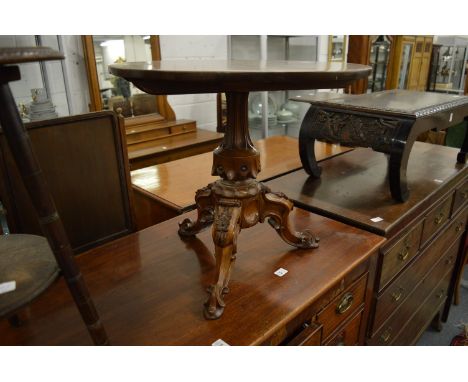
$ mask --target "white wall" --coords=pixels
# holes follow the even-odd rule
[[[227,59],[227,36],[223,35],[219,36],[194,36],[188,35],[168,36],[160,35],[161,58],[165,60],[170,59]],[[215,131],[217,124],[216,94],[196,94],[192,95],[183,95],[169,96],[168,100],[173,109],[178,119],[191,119],[196,121],[198,128]]]
[[[67,74],[70,92],[70,104],[68,107],[63,73],[62,72],[62,65],[60,61],[45,62],[47,69],[51,94],[50,96],[53,103],[59,116],[65,116],[71,114],[79,114],[88,112],[89,97],[89,93],[82,46],[81,37],[74,35],[70,36],[61,36],[64,50],[65,60],[63,61],[64,69]],[[20,64],[21,80],[10,83],[11,89],[17,103],[21,103],[28,104],[32,102],[31,93],[30,89],[43,87],[39,63]],[[0,47],[16,47],[35,46],[35,41],[34,36],[0,36]],[[58,50],[57,36],[42,36],[42,45]]]

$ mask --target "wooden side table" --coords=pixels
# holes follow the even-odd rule
[[[195,197],[199,215],[195,222],[187,219],[180,224],[179,235],[191,237],[212,224],[217,267],[214,285],[210,288],[208,300],[205,304],[205,318],[216,319],[222,315],[225,305],[224,296],[229,290],[228,285],[232,266],[237,250],[237,237],[241,230],[267,220],[270,224],[286,242],[299,248],[310,248],[319,246],[317,238],[310,231],[294,232],[288,224],[288,217],[293,205],[284,194],[271,192],[267,187],[255,180],[261,169],[259,155],[250,138],[248,127],[248,96],[250,91],[311,89],[344,87],[354,81],[367,76],[372,68],[362,65],[339,63],[323,63],[284,61],[187,60],[175,61],[154,61],[150,63],[129,63],[110,65],[109,69],[112,74],[123,77],[145,92],[152,94],[226,93],[228,126],[222,143],[214,152],[212,174],[222,178],[198,191]]]
[[[389,162],[388,171],[391,195],[396,200],[402,202],[407,201],[409,194],[406,177],[408,160],[414,143],[420,134],[433,129],[442,130],[468,119],[468,97],[449,95],[445,94],[402,90],[390,90],[362,95],[324,95],[299,98],[295,100],[310,103],[311,106],[302,123],[299,137],[301,160],[307,173],[315,178],[320,177],[321,172],[315,158],[313,142],[318,139],[339,143],[352,147],[370,147],[376,151],[389,154]],[[464,143],[457,157],[458,163],[465,163],[468,150],[468,134],[465,134]]]

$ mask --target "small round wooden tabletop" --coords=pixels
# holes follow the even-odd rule
[[[44,291],[47,287],[51,285],[58,275],[59,269],[53,254],[46,239],[40,236],[21,234],[12,234],[8,235],[0,235],[0,284],[13,281],[17,284],[15,290],[0,294],[0,318],[11,313],[27,304]]]
[[[50,48],[46,47],[16,47],[14,48],[0,48],[0,65],[7,64],[16,64],[28,62],[44,61],[53,60],[59,60],[64,58],[63,54]]]
[[[109,70],[112,74],[122,77],[133,83],[142,90],[151,94],[178,94],[257,91],[314,89],[329,88],[342,88],[359,79],[367,77],[371,71],[371,67],[363,65],[333,62],[329,63],[302,61],[264,61],[242,60],[168,60],[162,61],[126,63],[109,65]]]

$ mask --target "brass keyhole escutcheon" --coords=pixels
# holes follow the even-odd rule
[[[345,312],[349,310],[352,305],[354,298],[352,293],[346,293],[343,297],[340,302],[337,306],[336,309],[336,313],[340,314],[344,314]]]
[[[393,293],[392,296],[392,297],[394,301],[395,302],[399,301],[401,298],[403,294],[404,290],[403,288],[399,287],[399,290],[398,291]]]
[[[442,298],[445,294],[445,290],[443,289],[435,296],[439,299]]]
[[[460,222],[456,227],[456,232],[460,232],[463,226],[463,222]]]

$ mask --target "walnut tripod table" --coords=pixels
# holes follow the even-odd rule
[[[155,61],[151,63],[129,63],[110,66],[110,72],[129,80],[146,93],[159,94],[226,93],[228,125],[223,142],[214,152],[212,175],[218,175],[221,179],[197,191],[195,198],[199,217],[195,222],[187,219],[180,223],[179,234],[183,236],[192,236],[211,225],[216,257],[216,280],[209,289],[209,297],[205,304],[204,314],[207,319],[218,319],[225,309],[224,295],[229,291],[228,285],[237,250],[237,238],[241,230],[267,220],[286,243],[299,248],[312,248],[318,246],[318,239],[309,231],[295,232],[288,226],[288,217],[294,205],[283,193],[271,191],[255,179],[260,170],[260,157],[250,138],[248,127],[248,99],[249,91],[314,89],[343,87],[358,79],[366,77],[371,70],[368,66],[338,63],[334,64],[286,61],[259,61],[185,60],[181,61]]]

